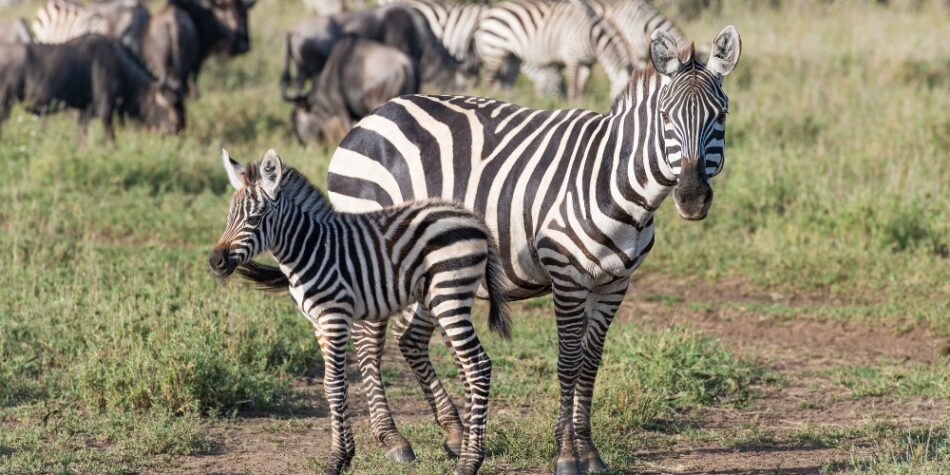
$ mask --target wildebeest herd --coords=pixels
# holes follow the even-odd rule
[[[328,169],[328,197],[270,150],[260,162],[242,166],[224,152],[224,167],[235,190],[224,231],[208,261],[218,278],[237,272],[265,289],[288,291],[313,326],[325,359],[324,387],[331,411],[333,437],[327,473],[344,472],[355,453],[345,381],[346,346],[352,335],[369,405],[373,434],[394,461],[413,461],[413,447],[397,429],[386,401],[379,365],[390,315],[402,312],[393,329],[400,349],[446,434],[446,451],[459,459],[454,473],[476,473],[484,460],[491,363],[472,327],[471,312],[475,296],[490,300],[490,328],[507,337],[510,327],[505,301],[552,294],[558,331],[559,410],[555,432],[557,474],[598,473],[607,469],[594,442],[591,421],[593,393],[607,331],[635,272],[655,245],[654,213],[669,195],[684,220],[703,220],[713,204],[711,181],[725,162],[725,123],[730,103],[721,86],[738,62],[742,46],[737,29],[728,26],[713,40],[706,63],[675,25],[643,0],[510,0],[495,4],[448,4],[427,0],[397,0],[377,7],[308,19],[285,33],[286,63],[278,81],[281,96],[293,104],[292,127],[300,141],[338,144]],[[84,125],[94,114],[110,129],[114,112],[171,133],[184,128],[184,104],[203,61],[212,51],[234,56],[249,50],[248,10],[253,4],[244,0],[173,0],[154,16],[135,0],[115,0],[83,6],[52,0],[29,29],[23,21],[2,35],[0,98],[5,118],[14,99],[23,101],[29,110],[44,114],[59,104],[78,109]],[[572,98],[583,92],[595,62],[605,67],[615,99],[609,111],[535,110],[484,97],[415,94],[424,86],[447,91],[465,88],[478,80],[506,85],[520,69],[541,92],[557,90]],[[434,329],[441,328],[463,378],[466,399],[461,415],[437,376],[427,353]],[[267,251],[281,264],[276,268],[251,259]]]

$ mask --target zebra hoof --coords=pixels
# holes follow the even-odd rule
[[[607,472],[608,468],[601,458],[598,456],[594,456],[587,459],[586,474],[595,474]]]
[[[570,459],[568,460],[560,460],[556,463],[555,472],[556,475],[580,475],[584,474],[576,460]]]
[[[461,452],[461,443],[452,443],[447,441],[444,445],[444,448],[448,457],[451,459],[459,459]]]
[[[416,458],[413,449],[409,446],[399,446],[391,449],[387,452],[386,457],[394,462],[405,463],[413,462]]]

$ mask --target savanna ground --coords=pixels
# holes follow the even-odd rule
[[[725,24],[737,24],[745,43],[741,63],[725,85],[731,98],[726,168],[714,181],[717,199],[707,221],[687,224],[668,205],[658,213],[658,243],[634,283],[610,333],[595,403],[595,439],[617,472],[682,473],[950,473],[950,370],[947,352],[950,330],[950,47],[950,18],[943,9],[878,6],[863,2],[729,2],[681,25],[691,38],[708,42]],[[81,139],[71,112],[38,120],[18,109],[4,127],[0,152],[0,425],[0,473],[91,472],[285,473],[319,471],[328,446],[329,422],[320,386],[321,362],[311,331],[287,298],[253,292],[237,282],[221,286],[207,272],[206,255],[223,227],[229,192],[218,159],[222,145],[242,159],[256,158],[270,146],[322,185],[331,149],[302,149],[288,128],[289,106],[279,100],[276,87],[282,52],[281,32],[304,15],[297,1],[260,0],[251,15],[253,50],[248,56],[209,64],[200,81],[201,97],[188,105],[188,131],[177,137],[160,137],[126,126],[111,146],[100,145],[101,129]],[[544,473],[553,469],[556,347],[550,299],[514,303],[515,338],[503,342],[484,331],[483,340],[495,363],[486,473]],[[406,368],[390,348],[385,369],[391,403],[420,460],[408,466],[389,463],[371,437],[354,367],[351,398],[358,440],[355,473],[446,473],[452,465],[441,452],[442,437]],[[539,107],[564,107],[555,98],[537,98],[523,82],[511,91],[474,90]],[[598,76],[590,96],[577,106],[607,110],[606,83]],[[435,364],[460,395],[446,351],[434,340]],[[0,12],[3,22],[32,12],[37,1]],[[484,307],[476,318],[484,330]]]

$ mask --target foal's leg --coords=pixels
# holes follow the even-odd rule
[[[491,361],[481,345],[471,321],[471,309],[476,289],[472,289],[471,296],[464,298],[455,297],[462,294],[448,295],[428,299],[433,314],[437,319],[453,349],[461,362],[465,378],[470,388],[470,412],[461,454],[454,470],[457,475],[476,474],[484,459],[484,444],[491,376]]]
[[[610,324],[626,293],[629,283],[629,279],[625,278],[592,291],[587,304],[587,329],[582,344],[582,361],[575,388],[573,418],[575,434],[575,445],[580,465],[589,473],[598,473],[608,470],[592,440],[591,421],[591,407],[595,381],[600,364],[606,335]]]
[[[393,327],[402,355],[414,373],[435,416],[437,422],[446,432],[445,450],[453,457],[458,457],[461,452],[463,436],[463,425],[456,408],[433,368],[428,352],[430,340],[437,323],[429,312],[421,304],[414,304],[404,310],[403,315]]]
[[[381,376],[381,363],[385,342],[388,320],[382,321],[359,321],[353,323],[353,334],[364,390],[369,406],[371,423],[376,440],[388,449],[386,457],[399,462],[410,462],[416,459],[410,444],[397,429],[388,405]]]
[[[329,313],[320,316],[318,321],[320,328],[317,332],[323,356],[325,371],[323,384],[326,398],[329,404],[331,413],[332,442],[326,475],[337,475],[346,470],[355,454],[355,446],[347,400],[347,389],[345,376],[346,344],[350,336],[349,326],[351,318],[347,315]]]

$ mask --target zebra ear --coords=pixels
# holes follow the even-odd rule
[[[237,190],[241,189],[245,186],[244,173],[245,173],[243,167],[237,162],[232,159],[228,151],[222,148],[222,161],[231,185]]]
[[[274,149],[270,149],[265,154],[260,163],[259,168],[261,180],[261,186],[264,191],[271,199],[275,199],[279,190],[280,183],[283,172],[283,166],[280,158]]]
[[[669,76],[678,71],[680,67],[679,53],[677,42],[674,38],[664,31],[658,29],[653,31],[650,47],[651,59],[656,70],[661,74]]]
[[[713,43],[708,63],[706,67],[708,70],[721,76],[726,76],[734,69],[739,59],[741,52],[741,39],[737,29],[731,25],[725,28],[716,38]]]

